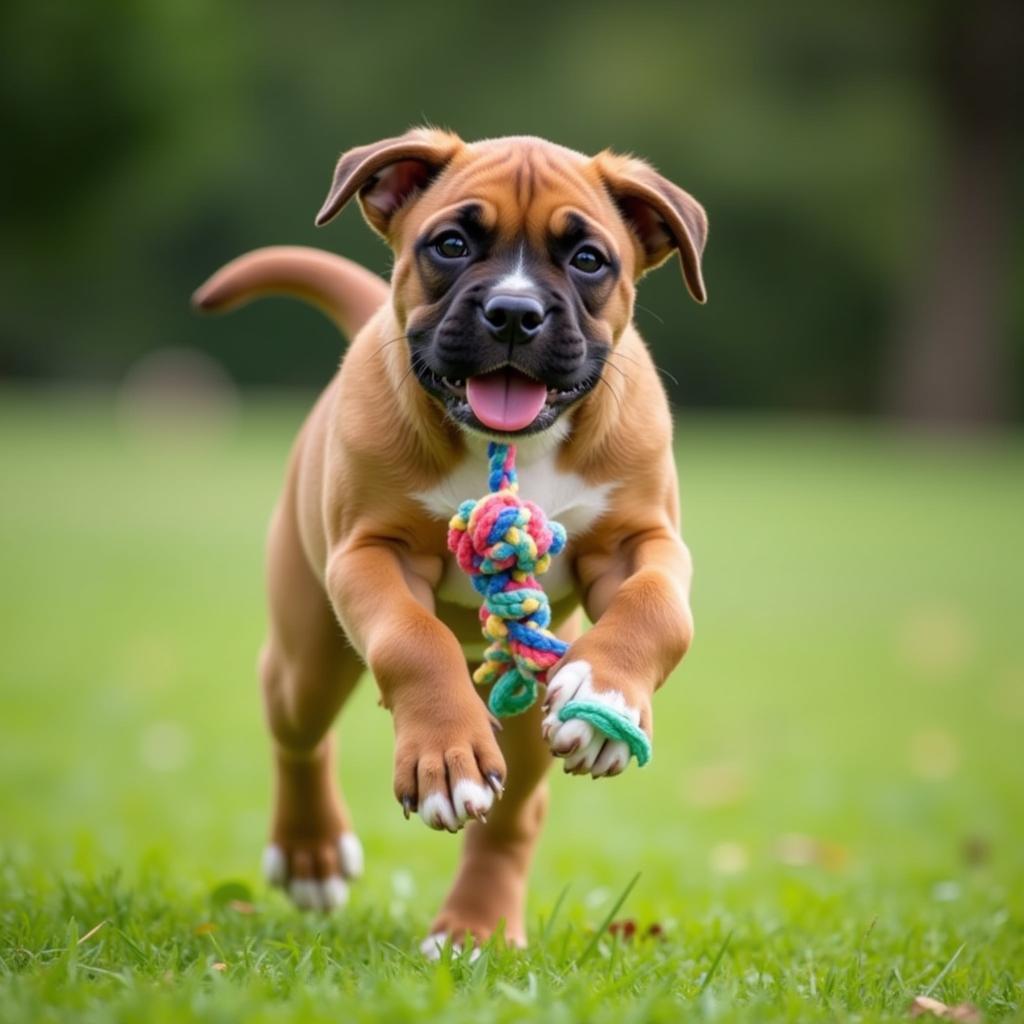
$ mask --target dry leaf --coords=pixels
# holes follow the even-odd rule
[[[959,743],[956,737],[944,729],[934,727],[920,730],[909,737],[909,757],[911,770],[915,776],[927,781],[943,781],[953,776],[959,767],[960,757]]]
[[[213,922],[206,921],[198,925],[194,929],[194,933],[197,935],[203,935],[210,934],[217,930],[217,925]]]
[[[77,940],[77,945],[81,945],[97,934],[107,923],[106,918],[94,926]]]
[[[223,972],[227,970],[227,965],[223,962],[216,962],[211,965],[212,969],[219,972]]]
[[[228,907],[232,910],[243,915],[251,915],[255,913],[255,907],[251,902],[235,899],[228,902]]]
[[[636,922],[632,919],[624,919],[626,920],[613,922],[608,927],[609,933],[616,935],[620,934],[626,940],[632,939],[636,932]]]
[[[725,761],[712,763],[696,768],[686,781],[685,794],[689,802],[696,807],[711,809],[729,806],[742,802],[748,791],[748,779],[742,766],[734,762]]]
[[[951,1006],[931,997],[924,995],[918,995],[912,1002],[910,1006],[910,1018],[916,1018],[927,1014],[945,1020],[960,1022],[964,1024],[980,1024],[982,1017],[980,1010],[972,1004],[964,1003]]]
[[[775,851],[780,862],[790,867],[820,866],[833,871],[839,871],[846,867],[849,859],[849,854],[846,848],[837,843],[817,839],[813,837],[794,833],[781,836],[777,841]]]
[[[747,868],[749,863],[749,858],[746,848],[738,842],[727,841],[716,844],[709,852],[709,862],[711,870],[716,874],[730,876],[742,874]]]

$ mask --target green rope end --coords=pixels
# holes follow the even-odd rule
[[[493,687],[489,698],[488,705],[493,714],[500,718],[515,716],[528,710],[536,700],[537,686],[535,680],[521,673],[518,668],[514,667],[503,674]]]
[[[636,757],[638,765],[642,767],[650,761],[652,754],[651,744],[646,734],[621,713],[597,701],[569,701],[558,713],[559,720],[564,722],[572,718],[577,718],[586,721],[609,737],[626,743],[632,755]]]

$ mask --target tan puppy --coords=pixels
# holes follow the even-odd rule
[[[652,734],[651,697],[691,644],[690,557],[680,537],[668,403],[646,348],[632,325],[634,286],[639,276],[677,252],[692,297],[706,300],[700,265],[707,220],[698,202],[638,160],[605,152],[591,158],[536,138],[514,137],[467,144],[448,132],[421,129],[343,154],[317,224],[327,223],[356,195],[367,220],[395,250],[391,286],[346,260],[309,249],[268,249],[245,255],[220,271],[195,296],[201,309],[223,310],[259,295],[285,292],[314,301],[353,339],[338,372],[299,433],[269,536],[270,633],[260,662],[266,710],[274,745],[276,795],[265,872],[301,906],[327,909],[344,902],[348,881],[362,870],[362,852],[334,777],[331,723],[368,665],[395,723],[395,798],[434,828],[468,831],[460,871],[423,949],[433,955],[444,938],[487,937],[504,921],[507,940],[523,944],[526,877],[547,804],[545,777],[553,754],[563,758],[566,771],[609,777],[626,769],[629,750],[581,721],[558,722],[557,711],[571,697],[608,702]],[[446,524],[459,502],[486,491],[486,442],[497,435],[517,442],[521,492],[567,526],[570,545],[545,578],[557,633],[573,645],[551,678],[544,704],[495,728],[466,663],[480,657],[479,598],[446,553]],[[596,624],[581,636],[581,607]]]

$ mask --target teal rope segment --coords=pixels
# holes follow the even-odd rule
[[[548,673],[568,651],[569,645],[550,632],[551,608],[539,579],[567,543],[566,531],[558,522],[550,521],[536,504],[519,498],[515,446],[491,442],[488,449],[488,494],[477,501],[462,501],[449,523],[448,547],[483,599],[480,615],[482,633],[489,643],[473,681],[492,687],[488,706],[498,718],[524,713],[535,702],[539,685],[548,683]],[[645,734],[620,713],[592,700],[567,703],[558,716],[562,722],[574,717],[585,720],[610,738],[623,741],[642,767],[651,759],[651,745]]]
[[[652,750],[650,741],[642,730],[627,719],[623,714],[596,701],[570,701],[559,710],[558,717],[561,723],[573,718],[584,720],[612,739],[625,742],[641,768],[651,760]]]

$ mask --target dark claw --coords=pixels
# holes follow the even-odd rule
[[[404,816],[407,821],[410,817],[410,814],[413,809],[413,805],[414,803],[412,797],[408,795],[404,795],[401,800]]]
[[[499,719],[492,715],[489,715],[491,727],[496,734],[503,732],[503,726]]]
[[[493,792],[499,797],[503,796],[504,788],[504,783],[500,775],[496,772],[488,772],[485,777]]]

